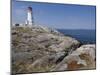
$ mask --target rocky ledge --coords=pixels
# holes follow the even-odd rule
[[[32,27],[12,27],[12,72],[13,74],[22,73],[27,73],[42,72],[59,71],[70,70],[87,69],[95,69],[95,44],[80,45],[82,44],[77,40],[74,38],[67,36],[65,36],[61,33],[54,29],[52,29],[40,26],[34,26]]]

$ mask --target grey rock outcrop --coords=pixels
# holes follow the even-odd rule
[[[83,45],[74,51],[73,51],[71,55],[70,53],[70,55],[65,57],[64,60],[60,63],[53,69],[50,71],[58,71],[71,70],[76,70],[89,69],[95,69],[96,66],[95,61],[96,61],[95,58],[96,60],[95,54],[96,50],[95,52],[95,45],[93,44],[89,44],[87,45]]]
[[[71,62],[76,64],[76,62],[78,63],[82,63],[82,66],[86,66],[84,68],[86,67],[87,63],[86,61],[89,59],[89,65],[90,64],[90,60],[93,61],[94,61],[95,57],[94,56],[95,49],[95,45],[84,45],[79,48],[78,47],[80,46],[80,42],[74,38],[67,36],[65,36],[61,33],[54,29],[47,28],[47,27],[38,26],[34,26],[32,27],[12,27],[12,70],[13,74],[19,73],[23,73],[40,72],[57,71],[67,70],[71,70],[68,67]],[[86,60],[83,58],[86,57]],[[82,57],[82,61],[81,59]],[[88,58],[92,58],[90,59]],[[89,54],[86,54],[87,53]],[[93,66],[92,67],[93,69]],[[79,68],[80,70],[80,67]]]

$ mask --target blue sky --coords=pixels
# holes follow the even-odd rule
[[[80,5],[64,4],[57,4],[51,3],[53,4],[48,3],[44,3],[32,2],[27,2],[21,1],[23,2],[17,1],[13,1],[12,4],[12,23],[25,23],[25,22],[27,15],[27,7],[30,6],[33,8],[33,15],[35,24],[37,24],[50,27],[61,29],[95,29],[95,21],[96,15],[95,17],[96,11],[95,12],[96,8],[95,6],[88,6]]]

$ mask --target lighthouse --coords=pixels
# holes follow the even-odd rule
[[[28,7],[27,12],[27,16],[26,25],[28,26],[32,26],[33,24],[33,16],[31,15],[33,15],[32,11],[32,7]]]

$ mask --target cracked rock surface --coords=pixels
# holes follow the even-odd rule
[[[11,41],[12,48],[11,52],[12,54],[12,73],[14,74],[27,73],[42,72],[59,71],[69,70],[86,69],[94,69],[95,67],[95,44],[90,44],[79,46],[82,44],[79,41],[74,38],[67,36],[65,36],[61,33],[56,30],[48,28],[46,28],[39,26],[35,26],[31,27],[12,27],[12,34],[11,32],[12,38],[12,43]]]
[[[96,65],[95,64],[96,61],[94,60],[96,59],[95,54],[95,45],[93,44],[89,44],[85,45],[82,45],[82,46],[78,48],[69,55],[64,58],[64,60],[59,63],[52,71],[57,71],[70,70],[75,70],[88,69],[95,69]]]

